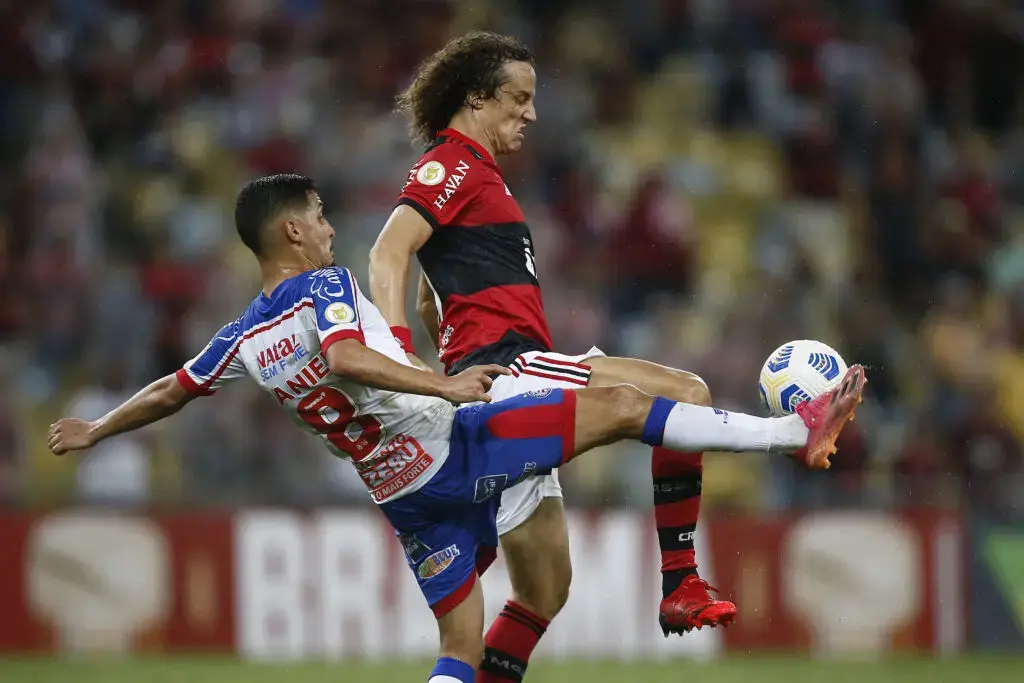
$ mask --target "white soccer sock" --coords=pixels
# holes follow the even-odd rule
[[[702,406],[676,403],[668,414],[665,423],[661,446],[679,452],[724,451],[794,451],[806,445],[809,430],[798,415],[791,415],[780,418],[762,418],[742,413],[730,412]]]

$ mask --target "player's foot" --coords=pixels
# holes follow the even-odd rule
[[[838,387],[812,400],[803,402],[796,407],[796,412],[810,430],[806,446],[793,453],[791,457],[810,469],[829,469],[830,463],[829,458],[836,450],[836,441],[843,428],[854,419],[855,408],[862,402],[862,393],[867,382],[863,367],[859,365],[853,365],[849,369]]]
[[[671,633],[684,634],[695,628],[699,630],[704,626],[715,627],[720,624],[725,625],[733,622],[737,615],[737,608],[732,602],[716,600],[710,593],[718,591],[694,573],[684,578],[678,588],[661,602],[659,612],[659,622],[666,638]]]

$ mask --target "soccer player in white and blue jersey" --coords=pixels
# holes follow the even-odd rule
[[[333,454],[351,461],[396,532],[418,583],[438,621],[442,651],[428,683],[472,683],[483,656],[483,598],[477,578],[493,560],[497,541],[496,515],[501,492],[529,476],[551,470],[598,445],[626,438],[683,450],[765,450],[794,453],[810,467],[826,467],[836,439],[860,399],[865,380],[861,366],[853,366],[838,389],[801,405],[800,415],[766,419],[656,398],[627,385],[577,390],[547,389],[491,403],[487,393],[494,376],[510,372],[500,365],[476,366],[450,377],[414,368],[378,310],[364,297],[349,270],[334,266],[333,231],[312,181],[302,175],[277,175],[251,181],[239,194],[234,217],[238,233],[260,263],[263,288],[242,315],[219,330],[205,348],[176,373],[155,381],[96,422],[62,418],[50,426],[47,445],[56,454],[88,448],[105,438],[147,425],[175,413],[195,397],[209,395],[230,382],[248,375],[302,428],[321,436]],[[510,660],[505,664],[511,675],[520,679],[525,668]]]

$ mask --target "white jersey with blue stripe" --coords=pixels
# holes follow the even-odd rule
[[[438,471],[446,458],[455,408],[444,399],[373,389],[329,372],[326,349],[340,341],[352,338],[399,363],[411,365],[377,308],[360,292],[355,279],[346,268],[332,267],[299,275],[282,282],[269,298],[261,292],[239,319],[221,328],[208,345],[176,374],[181,384],[193,394],[210,395],[222,386],[248,374],[305,430],[322,437],[333,454],[353,461],[376,503],[392,500],[417,490]]]

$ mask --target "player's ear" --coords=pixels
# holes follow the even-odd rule
[[[485,93],[481,92],[473,92],[468,95],[466,99],[466,104],[472,109],[478,111],[483,108],[484,103],[486,99]]]
[[[299,244],[302,240],[302,232],[299,222],[293,216],[287,216],[282,220],[281,227],[284,236],[288,244]]]

